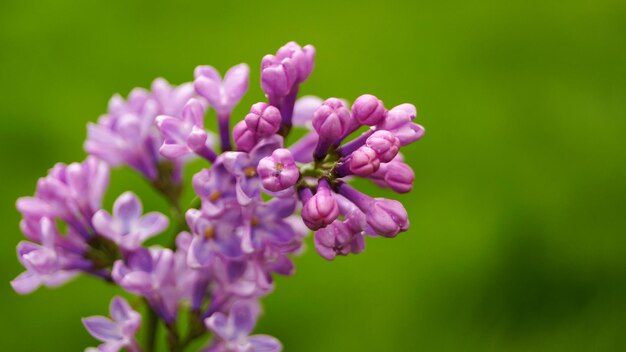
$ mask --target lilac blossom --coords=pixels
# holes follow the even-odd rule
[[[109,214],[106,210],[100,210],[93,216],[93,224],[98,234],[108,238],[117,244],[118,246],[127,250],[133,250],[139,248],[145,240],[152,237],[166,229],[168,225],[168,218],[164,215],[157,212],[153,212],[142,215],[142,204],[135,194],[131,192],[125,192],[116,199],[113,208],[113,215]]]
[[[345,184],[339,185],[339,193],[349,200],[353,202],[360,210],[366,214],[367,224],[378,234],[385,237],[394,237],[399,233],[407,230],[409,225],[407,212],[399,201],[382,198],[373,198],[366,195]]]
[[[36,220],[46,217],[52,219],[59,219],[64,221],[83,237],[88,238],[93,235],[93,228],[91,224],[91,219],[95,212],[100,209],[103,195],[109,180],[109,169],[105,163],[93,157],[89,157],[82,163],[73,163],[68,165],[60,163],[55,165],[50,171],[48,176],[38,179],[36,191],[34,197],[23,197],[18,199],[17,208],[22,214],[25,220]]]
[[[351,119],[350,112],[342,100],[335,98],[329,98],[313,113],[313,127],[319,136],[319,140],[315,152],[315,156],[317,160],[321,160],[328,150],[328,148],[338,142],[348,130]]]
[[[159,173],[158,167],[161,160],[158,151],[162,143],[162,139],[154,123],[156,116],[163,114],[171,116],[179,116],[182,112],[183,106],[194,94],[192,84],[183,84],[177,87],[170,86],[165,80],[158,79],[153,82],[152,92],[138,88],[132,90],[126,101],[118,95],[113,96],[109,103],[108,113],[99,118],[98,124],[88,124],[88,136],[84,146],[87,152],[105,161],[112,166],[127,165],[141,173],[150,180],[156,179]]]
[[[255,133],[256,136],[260,138],[270,137],[278,131],[280,127],[281,117],[279,110],[271,105],[262,102],[252,105],[250,112],[244,119],[245,122],[248,129]]]
[[[198,66],[194,73],[195,78],[194,85],[196,92],[207,100],[217,113],[218,124],[218,128],[222,143],[222,151],[230,150],[230,135],[229,133],[230,115],[233,109],[239,102],[248,89],[248,83],[249,69],[246,64],[239,64],[229,69],[222,80],[221,76],[217,70],[211,66]]]
[[[186,219],[192,233],[192,239],[187,256],[187,262],[190,267],[195,268],[209,267],[213,262],[215,255],[229,259],[238,259],[242,257],[243,253],[241,249],[241,237],[237,230],[241,223],[241,212],[236,209],[229,211],[217,220],[211,218],[201,211],[196,209],[189,209],[186,214]]]
[[[365,94],[356,99],[352,106],[352,116],[357,122],[363,125],[375,126],[383,121],[386,114],[386,110],[382,102],[376,97],[369,94]]]
[[[21,241],[18,245],[17,252],[20,263],[27,269],[10,283],[15,291],[21,294],[26,294],[36,290],[39,286],[56,287],[63,284],[76,276],[80,269],[88,269],[91,264],[82,257],[84,247],[79,237],[71,231],[64,237],[59,234],[50,219],[44,218],[39,220],[38,235],[41,244],[25,241]]]
[[[311,196],[304,196],[302,200],[303,203],[302,216],[304,223],[313,231],[326,226],[333,222],[339,215],[339,208],[328,183],[325,179],[321,179],[315,194]]]
[[[367,228],[365,215],[355,204],[336,193],[335,198],[339,207],[339,212],[343,216],[343,220],[338,219],[326,227],[317,230],[314,234],[314,244],[319,255],[329,260],[333,260],[337,255],[341,256],[345,256],[351,253],[357,254],[363,251],[365,247],[365,236]]]
[[[287,149],[281,148],[274,151],[271,156],[265,157],[258,163],[257,171],[262,180],[262,184],[265,189],[274,192],[282,191],[295,185],[299,177],[299,171],[291,152]]]
[[[267,55],[262,59],[261,66],[261,85],[263,90],[268,98],[270,104],[275,106],[280,110],[282,118],[282,123],[287,132],[291,127],[294,107],[297,96],[299,85],[306,80],[311,73],[314,65],[315,49],[312,45],[307,45],[301,48],[296,42],[289,42],[278,50],[276,55]]]
[[[108,112],[95,124],[89,124],[84,149],[91,155],[82,163],[58,164],[38,181],[35,196],[19,198],[16,206],[23,216],[20,227],[27,239],[17,245],[18,258],[26,270],[10,283],[19,294],[29,293],[41,286],[55,287],[82,273],[103,279],[142,299],[146,312],[146,349],[154,351],[156,335],[152,327],[164,324],[170,351],[182,351],[195,339],[210,333],[214,336],[204,350],[215,352],[279,352],[283,347],[273,336],[251,335],[260,312],[259,299],[273,292],[275,275],[294,275],[293,256],[303,253],[305,236],[313,229],[315,251],[326,260],[363,252],[367,238],[394,237],[409,228],[408,211],[396,200],[372,197],[348,185],[352,178],[361,177],[399,193],[411,191],[416,175],[400,154],[400,148],[421,139],[425,131],[416,121],[416,107],[403,103],[387,111],[382,101],[370,93],[359,96],[351,106],[340,98],[321,99],[313,96],[297,97],[300,87],[313,71],[315,48],[290,42],[262,59],[260,85],[268,100],[251,105],[249,112],[231,123],[234,109],[248,89],[249,69],[245,63],[232,67],[223,78],[212,66],[197,66],[193,82],[174,87],[161,78],[154,81],[150,90],[136,88],[124,99],[116,94],[109,102]],[[93,317],[83,319],[86,329],[103,344],[87,351],[141,351],[136,336],[142,317],[118,296],[111,301],[111,318]],[[109,166],[127,166],[143,174],[171,207],[171,218],[157,212],[144,213],[141,200],[129,190],[115,200],[111,213],[102,208],[102,199],[109,180]],[[200,170],[192,178],[191,185],[196,196],[188,207],[183,207],[182,166],[196,154]],[[213,132],[205,128],[204,116],[209,107],[215,110],[222,150],[213,150]],[[166,231],[171,222],[169,246],[146,245],[146,241]],[[292,126],[304,130],[303,136],[290,143]],[[178,323],[182,316],[190,320],[184,333]],[[347,141],[354,131],[369,126],[360,136]]]
[[[383,130],[374,132],[366,141],[366,146],[374,150],[379,160],[384,163],[388,162],[395,158],[399,150],[400,146],[400,141],[393,133]]]
[[[381,187],[389,188],[398,193],[406,193],[412,190],[415,177],[414,172],[410,166],[403,162],[401,155],[399,153],[391,162],[382,164],[379,170],[369,176],[375,183]]]
[[[98,351],[116,352],[125,348],[130,352],[140,352],[141,350],[135,336],[141,324],[141,315],[137,312],[133,310],[126,300],[117,296],[112,299],[110,306],[110,314],[111,318],[100,316],[94,316],[82,319],[83,324],[89,333],[95,338],[104,343],[98,347]]]
[[[241,205],[247,205],[254,199],[260,197],[261,187],[261,180],[258,176],[257,171],[257,167],[261,159],[271,154],[275,150],[281,148],[283,144],[283,140],[279,135],[275,135],[270,138],[261,140],[249,153],[241,152],[225,152],[220,157],[226,170],[236,178],[236,185],[237,199]]]
[[[174,272],[175,258],[175,254],[171,249],[154,248],[150,250],[142,249],[133,252],[127,259],[116,261],[113,267],[112,277],[115,282],[128,292],[145,297],[150,303],[152,307],[161,318],[168,323],[173,322],[176,317],[177,309],[180,299],[177,288],[178,273]]]
[[[216,157],[215,152],[211,149],[212,139],[208,133],[204,130],[204,120],[205,106],[200,100],[192,98],[187,103],[183,109],[180,118],[175,116],[161,115],[157,116],[156,123],[164,139],[163,143],[160,148],[160,154],[165,157],[171,159],[176,159],[194,153],[210,161],[214,161]]]
[[[256,323],[259,313],[259,308],[254,302],[244,301],[237,301],[231,307],[228,315],[220,312],[215,313],[204,321],[208,329],[215,333],[216,339],[213,343],[206,351],[209,352],[279,352],[283,349],[281,343],[276,339],[268,335],[250,335]]]

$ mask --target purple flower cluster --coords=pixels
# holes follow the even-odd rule
[[[320,256],[329,259],[363,251],[366,236],[394,237],[409,228],[407,212],[399,201],[371,197],[348,185],[349,179],[360,176],[399,193],[410,192],[415,175],[399,153],[400,148],[421,138],[425,130],[415,122],[416,107],[408,103],[387,109],[379,98],[368,94],[358,97],[352,105],[338,98],[321,99],[307,95],[297,100],[298,90],[313,71],[315,48],[290,42],[261,61],[261,85],[268,101],[253,104],[245,117],[230,128],[233,111],[248,89],[249,68],[245,63],[232,67],[223,77],[211,66],[197,66],[193,82],[174,87],[161,78],[154,81],[151,91],[135,88],[126,100],[116,95],[110,100],[108,113],[100,117],[98,124],[89,124],[85,149],[90,156],[82,163],[56,165],[47,176],[39,180],[35,195],[19,199],[16,206],[23,216],[21,228],[28,240],[18,244],[18,258],[27,270],[11,282],[17,293],[30,293],[41,285],[55,287],[83,272],[113,282],[128,293],[141,297],[149,312],[143,320],[147,326],[145,350],[153,351],[158,321],[166,329],[170,351],[182,351],[192,340],[211,332],[213,336],[205,350],[216,352],[281,351],[281,342],[267,335],[251,335],[260,313],[259,299],[274,290],[273,275],[293,275],[294,267],[291,256],[301,253],[308,230],[314,230],[314,245]],[[142,319],[124,299],[117,297],[111,302],[111,318],[93,317],[83,320],[88,331],[102,343],[97,351],[142,350],[135,336]],[[172,218],[157,212],[144,213],[140,199],[130,191],[115,199],[111,213],[101,205],[109,180],[109,167],[127,165],[142,174],[172,205]],[[186,162],[197,155],[208,165],[193,176],[192,185],[198,201],[181,216],[182,171]],[[144,246],[144,241],[167,230],[171,223],[175,236],[170,247]],[[211,108],[216,113],[217,135],[205,130],[205,114]],[[303,138],[288,146],[284,141],[294,127],[307,130]],[[191,320],[185,332],[179,330],[178,322],[184,309]]]

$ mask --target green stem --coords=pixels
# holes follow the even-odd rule
[[[156,347],[156,339],[158,323],[158,317],[155,311],[151,307],[149,303],[146,300],[145,302],[147,310],[147,316],[145,342],[145,352],[154,352]]]

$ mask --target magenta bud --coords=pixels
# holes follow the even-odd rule
[[[320,137],[320,140],[330,141],[332,143],[340,139],[348,128],[350,123],[350,112],[342,101],[336,98],[329,98],[313,113],[313,126]]]
[[[361,124],[372,126],[379,124],[383,121],[387,112],[381,100],[374,96],[369,94],[359,96],[352,106],[352,115],[355,120]]]
[[[403,162],[399,161],[394,161],[381,165],[381,167],[372,177],[373,181],[382,187],[387,187],[398,193],[406,193],[412,190],[415,174],[411,167]]]
[[[395,131],[395,135],[398,139],[401,146],[404,146],[412,143],[422,138],[424,134],[425,130],[421,125],[412,122]]]
[[[262,59],[261,68],[261,82],[262,88],[268,97],[282,97],[287,96],[296,82],[298,76],[298,72],[296,67],[290,58],[285,58],[281,60],[271,55],[267,55]]]
[[[233,138],[238,150],[248,152],[257,144],[258,140],[257,135],[247,127],[245,121],[240,121],[234,126],[233,131]]]
[[[281,121],[281,115],[279,110],[275,107],[263,102],[260,102],[253,105],[244,120],[249,130],[255,133],[258,137],[263,138],[268,137],[274,134],[279,130]]]
[[[384,163],[391,161],[397,154],[399,150],[400,144],[400,140],[392,133],[388,131],[382,130],[378,130],[371,135],[366,141],[366,145],[375,151],[377,155],[379,160]]]
[[[191,131],[186,141],[187,146],[191,151],[197,152],[205,148],[208,137],[207,133],[204,129],[197,126],[193,126]]]
[[[367,146],[363,146],[353,152],[349,158],[349,169],[351,173],[364,177],[369,175],[373,173],[379,169],[380,165],[380,161],[377,154],[375,150]]]
[[[257,172],[261,179],[264,188],[272,192],[279,192],[295,185],[299,177],[299,171],[297,166],[291,153],[288,149],[281,148],[274,151],[271,156],[261,159],[257,167]]]
[[[416,111],[415,107],[411,104],[402,104],[395,107],[388,111],[384,120],[378,125],[379,129],[382,129],[390,131],[394,131],[410,123],[415,119],[416,115]]]
[[[405,209],[401,203],[395,200],[380,198],[376,198],[367,210],[366,215],[368,225],[378,234],[385,237],[394,237],[399,233],[407,230],[409,225],[408,215]]]
[[[298,74],[297,79],[298,82],[302,82],[308,78],[313,69],[315,53],[315,48],[311,45],[307,45],[303,47],[293,41],[286,44],[277,51],[276,58],[281,61],[285,58],[290,58],[295,66]]]
[[[306,226],[313,230],[317,230],[331,224],[339,215],[339,208],[337,203],[327,182],[323,179],[321,179],[316,194],[306,201],[302,209],[302,218]]]
[[[328,260],[333,260],[337,255],[344,256],[350,253],[359,253],[364,250],[365,244],[362,229],[354,229],[347,223],[340,221],[336,221],[326,227],[318,230],[314,234],[314,242],[316,250],[320,256]]]

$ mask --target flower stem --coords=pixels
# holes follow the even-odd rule
[[[157,331],[158,317],[156,313],[147,301],[145,301],[147,311],[146,324],[145,347],[145,352],[154,352],[156,347],[156,335]]]

